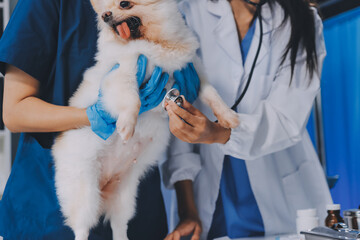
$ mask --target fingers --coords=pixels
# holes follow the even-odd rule
[[[169,116],[170,123],[172,128],[176,130],[181,130],[186,131],[184,130],[190,131],[192,131],[191,130],[190,126],[183,121],[171,108],[167,107],[167,111]]]
[[[188,63],[185,68],[182,69],[174,72],[174,76],[176,84],[177,84],[176,88],[179,87],[178,89],[180,90],[181,94],[187,96],[188,100],[192,102],[197,98],[199,89],[200,87],[200,81],[197,73],[192,63]]]
[[[201,225],[198,221],[188,220],[179,224],[174,231],[167,236],[164,240],[180,240],[180,238],[184,236],[188,236],[192,235],[192,236],[191,240],[199,240],[202,230]]]
[[[156,87],[161,79],[162,72],[162,68],[156,66],[154,69],[151,77],[142,90],[141,94],[145,96],[147,96],[151,94],[156,88]]]
[[[167,84],[169,77],[168,73],[162,73],[161,77],[154,83],[157,85],[153,85],[149,82],[144,89],[140,89],[140,94],[142,99],[146,99],[147,102],[152,102],[154,98],[155,99],[156,99],[163,93],[161,92],[165,89],[165,85]]]
[[[186,122],[192,126],[194,126],[196,122],[195,118],[194,120],[194,115],[193,115],[184,109],[180,107],[172,101],[169,101],[168,104],[167,110],[170,109],[178,116]]]
[[[154,94],[150,96],[151,98],[144,100],[142,100],[142,104],[140,108],[139,115],[145,112],[154,108],[160,104],[164,98],[166,94],[166,89],[163,89],[161,93],[156,95]]]
[[[141,54],[138,59],[137,66],[137,72],[136,76],[137,78],[138,86],[139,88],[142,84],[144,80],[146,72],[147,62],[147,58],[143,55]]]
[[[200,81],[196,71],[192,63],[189,63],[188,66],[188,71],[186,71],[187,75],[186,79],[190,82],[185,83],[187,87],[188,85],[189,97],[191,96],[191,99],[188,99],[192,102],[195,101],[196,97],[198,96],[198,92],[200,87]]]
[[[168,234],[166,238],[163,240],[180,240],[181,236],[179,232],[176,230],[175,229],[172,233]]]
[[[164,240],[173,240],[173,233],[169,233],[171,234],[168,234]]]
[[[184,141],[189,141],[189,135],[192,131],[193,130],[191,126],[186,123],[175,114],[172,109],[169,108],[168,112],[167,110],[169,117],[169,126],[170,130],[175,136]]]
[[[194,84],[195,84],[194,74],[190,66],[190,64],[187,64],[186,69],[183,71],[185,76],[185,84],[187,88],[187,90],[189,94],[186,96],[190,95],[191,96],[196,96],[197,94],[197,92]]]
[[[145,100],[145,102],[149,104],[154,105],[154,102],[157,102],[160,98],[160,101],[163,100],[163,99],[166,94],[166,90],[163,85],[164,84],[159,84],[161,85],[156,87],[154,86],[152,91],[148,91],[144,89],[145,90],[140,90],[141,99]],[[165,81],[167,81],[168,78],[164,78],[164,82]],[[165,82],[165,83],[166,86],[166,82]],[[165,91],[165,95],[164,93]]]
[[[189,65],[187,65],[183,72],[185,81],[190,81],[191,83],[192,78],[192,74],[190,70]]]
[[[161,77],[161,79],[160,79],[158,84],[156,88],[159,92],[161,90],[159,89],[164,89],[169,79],[169,74],[165,72],[164,72]]]
[[[188,65],[195,79],[192,80],[194,81],[196,90],[198,91],[200,87],[200,80],[195,68],[193,64],[194,63],[189,63]]]
[[[167,72],[163,73],[161,67],[155,67],[155,68],[151,77],[147,85],[146,89],[148,89],[148,93],[147,91],[146,94],[151,94],[158,90],[162,90],[165,86],[169,78],[169,76]]]
[[[182,70],[178,70],[174,72],[173,75],[174,78],[179,87],[178,90],[179,90],[181,94],[186,95],[187,95],[186,92],[187,89],[186,88],[185,80],[184,75]]]
[[[202,230],[200,226],[198,225],[196,225],[193,235],[191,239],[192,240],[199,240],[201,235]]]
[[[181,239],[181,235],[180,232],[175,230],[174,232],[174,236],[173,240],[180,240]]]
[[[149,98],[150,99],[146,102],[149,102],[152,106],[156,106],[159,105],[164,98],[166,94],[166,89],[163,88],[161,92],[159,93],[161,94],[155,94],[151,95],[151,99]]]
[[[177,89],[178,91],[179,89],[179,93],[181,89],[180,88],[179,84],[176,82],[175,82],[172,87],[173,88]]]

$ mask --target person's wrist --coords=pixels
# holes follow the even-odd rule
[[[231,135],[231,129],[229,128],[225,128],[221,126],[218,124],[216,124],[216,132],[215,136],[214,143],[226,144],[229,140]]]
[[[199,219],[198,213],[196,208],[194,207],[185,207],[178,212],[179,216],[179,218],[180,220],[191,219],[195,220]]]
[[[181,204],[179,204],[178,209],[178,213],[180,220],[192,218],[190,219],[196,218],[198,217],[198,213],[194,202],[193,199],[192,199],[187,198],[183,200]]]
[[[183,220],[191,218],[192,219],[198,218],[198,214],[193,194],[193,184],[192,180],[183,180],[175,183],[174,186],[176,190],[178,205],[178,214],[180,219]]]
[[[82,109],[80,109],[81,119],[82,124],[86,126],[90,126],[91,125],[86,111],[88,110],[84,108]]]

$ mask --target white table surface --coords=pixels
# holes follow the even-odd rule
[[[224,237],[216,239],[214,240],[303,240],[304,238],[304,236],[294,235],[296,234],[292,234],[290,235],[281,235],[269,236],[257,237],[245,238],[231,239],[227,237]]]

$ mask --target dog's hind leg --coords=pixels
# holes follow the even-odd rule
[[[118,190],[106,204],[107,207],[106,212],[106,216],[110,219],[113,235],[113,240],[128,240],[127,234],[128,224],[129,220],[134,216],[136,208],[136,199],[137,191],[139,180],[141,173],[141,169],[137,169],[136,162],[134,168],[129,170],[129,175],[124,176],[121,180]]]
[[[100,215],[101,197],[99,189],[99,178],[101,167],[97,157],[98,150],[102,147],[102,140],[92,132],[90,128],[84,128],[66,132],[57,139],[53,147],[53,153],[55,161],[56,172],[55,179],[56,190],[62,212],[65,218],[65,223],[72,228],[75,234],[76,240],[87,240],[90,229],[97,224]]]

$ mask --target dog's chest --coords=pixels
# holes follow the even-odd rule
[[[124,144],[121,138],[116,132],[107,141],[108,143],[98,155],[98,160],[101,164],[100,183],[100,190],[110,182],[113,186],[118,182],[124,181],[132,171],[144,169],[149,166],[153,165],[159,158],[159,153],[164,152],[166,148],[169,136],[168,121],[160,112],[160,108],[156,109],[146,113],[141,117],[139,117],[134,136],[127,142]],[[112,187],[105,189],[107,193],[111,189],[117,189]]]
[[[127,172],[133,168],[137,162],[138,158],[141,154],[143,149],[150,143],[150,138],[144,137],[140,137],[139,134],[135,134],[127,143],[123,143],[120,137],[116,134],[110,139],[110,142],[103,150],[99,155],[98,159],[101,163],[101,174],[103,181],[109,180],[115,177],[116,178],[123,176]]]

